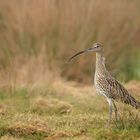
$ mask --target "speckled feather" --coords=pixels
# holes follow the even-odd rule
[[[100,92],[104,92],[108,98],[111,98],[117,101],[120,101],[124,103],[129,104],[134,107],[136,108],[140,108],[140,103],[130,95],[128,91],[117,81],[112,77],[113,78],[109,78],[99,77],[96,82],[97,84],[97,88],[99,89],[96,89]]]
[[[96,56],[96,66],[95,77],[94,81],[97,92],[103,95],[108,98],[110,98],[117,101],[120,101],[124,103],[129,104],[137,109],[138,108],[140,108],[140,102],[135,99],[135,98],[131,96],[127,90],[125,89],[123,85],[122,85],[113,77],[111,75],[107,70],[105,66],[105,58],[101,55],[103,54],[97,53]]]

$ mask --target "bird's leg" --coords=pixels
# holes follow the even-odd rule
[[[117,109],[116,105],[115,105],[114,101],[112,101],[114,109],[115,115],[116,122],[118,120]]]
[[[110,124],[112,117],[112,108],[113,102],[112,104],[112,99],[107,98],[107,100],[109,104],[109,117],[108,124]]]

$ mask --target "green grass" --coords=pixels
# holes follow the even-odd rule
[[[20,88],[12,92],[1,90],[0,99],[0,136],[2,140],[20,140],[35,139],[40,140],[44,139],[51,140],[55,139],[64,140],[77,140],[81,139],[91,140],[95,139],[98,140],[102,139],[117,140],[128,140],[139,139],[140,135],[140,120],[138,116],[138,111],[136,111],[130,107],[126,106],[125,107],[121,104],[117,104],[119,107],[119,114],[120,118],[118,122],[115,122],[115,118],[109,127],[106,127],[107,120],[108,116],[108,109],[106,101],[101,96],[97,95],[92,95],[82,87],[76,87],[71,86],[69,89],[61,90],[57,90],[58,88],[51,87],[50,89],[35,89],[31,90],[26,88]],[[82,94],[79,92],[83,90]],[[86,88],[90,89],[91,87]]]

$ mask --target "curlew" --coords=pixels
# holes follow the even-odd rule
[[[103,47],[100,43],[96,43],[92,45],[93,46],[89,48],[79,52],[75,54],[71,57],[69,58],[69,62],[70,61],[77,56],[87,52],[96,52],[96,65],[95,70],[94,83],[96,90],[97,93],[99,93],[105,97],[109,105],[109,117],[108,122],[109,124],[112,118],[112,114],[113,110],[115,113],[115,117],[117,121],[117,108],[114,101],[120,101],[124,103],[128,104],[136,108],[136,109],[140,108],[140,102],[135,99],[135,98],[130,95],[128,91],[124,88],[124,86],[119,83],[109,72],[106,68],[105,63],[105,59],[103,56]]]

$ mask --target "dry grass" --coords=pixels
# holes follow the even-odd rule
[[[140,136],[139,132],[140,130],[140,124],[139,111],[127,105],[123,105],[122,103],[116,103],[119,111],[119,121],[116,123],[113,115],[113,121],[108,129],[105,127],[108,116],[108,110],[107,103],[104,98],[96,94],[93,87],[80,85],[73,82],[69,82],[59,81],[50,85],[50,89],[38,90],[42,88],[27,89],[17,89],[17,91],[12,94],[7,91],[1,91],[0,102],[1,100],[1,108],[5,109],[3,113],[0,114],[0,135],[1,139],[44,139],[48,140],[69,139],[75,140],[82,139],[92,140],[93,139],[113,139],[116,137],[121,140],[126,139],[138,139]],[[139,86],[134,86],[133,83],[139,85],[139,83],[134,81],[126,85],[127,88],[133,90],[134,94],[132,95],[140,101],[139,93],[140,91]]]
[[[15,138],[11,136],[7,136],[9,135],[5,136],[4,136],[0,138],[0,140],[21,140],[19,138]]]
[[[140,79],[139,68],[139,37],[140,20],[139,15],[140,12],[139,7],[140,4],[138,0],[131,1],[125,0],[124,1],[118,0],[113,1],[109,0],[104,1],[98,0],[73,0],[69,1],[61,0],[39,0],[41,1],[33,0],[23,0],[20,2],[17,0],[10,2],[7,0],[2,0],[0,3],[0,66],[0,77],[1,85],[9,84],[13,86],[20,84],[25,85],[35,85],[46,82],[47,77],[52,74],[48,71],[53,71],[54,74],[53,78],[59,75],[71,80],[74,79],[81,82],[89,83],[91,80],[91,61],[88,60],[95,60],[90,54],[82,57],[76,62],[66,66],[66,61],[74,52],[89,46],[94,42],[98,41],[104,44],[105,48],[105,55],[107,58],[107,64],[114,74],[122,80],[126,81],[132,79]]]
[[[34,112],[41,112],[39,113],[49,112],[51,115],[51,112],[54,113],[58,114],[69,113],[72,111],[72,105],[70,103],[56,99],[52,99],[48,98],[50,99],[45,99],[42,97],[38,97],[34,99],[33,99],[31,108],[33,111]]]
[[[85,56],[81,56],[77,61],[70,64],[66,63],[67,59],[75,52],[89,46],[94,42],[100,41],[105,47],[105,53],[108,69],[117,77],[122,81],[126,81],[134,79],[140,80],[140,55],[139,47],[140,25],[139,8],[140,2],[136,0],[132,2],[127,0],[114,0],[116,1],[107,0],[103,1],[99,0],[72,0],[68,1],[64,0],[11,0],[1,0],[0,3],[0,140],[40,139],[53,140],[64,139],[75,140],[84,139],[88,140],[99,139],[139,139],[140,135],[140,124],[139,111],[135,110],[129,106],[117,103],[120,118],[117,123],[113,121],[109,129],[104,128],[108,115],[107,103],[103,98],[97,95],[94,88],[90,86],[86,86],[73,82],[69,82],[62,80],[61,76],[66,80],[75,80],[81,83],[91,83],[91,61],[96,59],[90,54]],[[137,81],[130,81],[126,86],[137,99],[140,99],[140,83]]]

